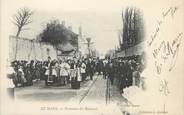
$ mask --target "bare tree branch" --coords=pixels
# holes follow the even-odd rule
[[[18,13],[13,16],[13,24],[17,26],[18,28],[18,30],[16,36],[18,37],[20,33],[21,30],[22,32],[22,28],[27,25],[33,22],[32,21],[31,19],[30,19],[33,13],[34,12],[27,8],[23,8],[21,9],[20,9],[16,12]]]
[[[26,28],[22,28],[25,26],[31,23],[33,21],[30,19],[33,13],[34,12],[27,8],[21,8],[23,9],[19,9],[15,15],[13,17],[13,21],[12,21],[14,25],[18,28],[16,35],[16,41],[16,43],[18,39],[17,38],[18,38],[21,31],[26,30],[28,29]],[[15,55],[15,60],[16,60],[18,47],[17,43],[16,44]]]

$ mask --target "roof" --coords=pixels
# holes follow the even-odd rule
[[[68,42],[64,44],[59,44],[57,47],[57,49],[63,52],[68,52],[73,51],[77,49],[78,48],[73,46],[73,44],[72,46],[70,42]]]

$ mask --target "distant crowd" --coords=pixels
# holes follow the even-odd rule
[[[82,82],[88,80],[93,80],[93,76],[96,74],[99,75],[103,75],[103,79],[109,78],[109,81],[110,79],[112,86],[114,83],[114,79],[118,79],[118,84],[117,84],[120,89],[120,91],[124,91],[122,89],[126,87],[128,87],[132,85],[140,86],[140,74],[143,70],[144,68],[144,64],[141,60],[136,58],[132,59],[113,59],[105,58],[107,59],[91,58],[83,58],[79,59],[75,58],[71,59],[60,59],[56,60],[56,59],[52,60],[49,56],[47,61],[37,61],[31,60],[30,62],[23,60],[16,60],[12,62],[11,61],[11,65],[9,73],[8,72],[8,77],[11,78],[15,87],[21,87],[30,86],[34,84],[34,82],[42,80],[45,81],[45,85],[61,86],[69,84],[74,81],[78,82]]]

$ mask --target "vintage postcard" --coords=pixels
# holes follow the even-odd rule
[[[184,0],[0,0],[0,62],[0,115],[184,115]]]

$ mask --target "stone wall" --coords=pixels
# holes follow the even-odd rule
[[[15,60],[16,47],[16,43],[18,45],[17,52],[16,60],[28,60],[26,61],[35,60],[46,60],[48,57],[49,55],[52,59],[56,59],[57,57],[56,49],[51,45],[50,44],[42,43],[39,42],[33,39],[22,38],[18,38],[16,41],[16,38],[14,36],[10,36],[9,39],[9,60],[11,61]]]

